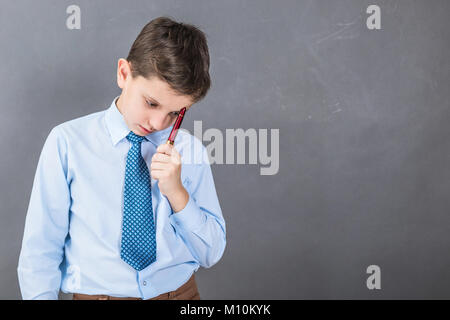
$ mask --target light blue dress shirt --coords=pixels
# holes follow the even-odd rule
[[[120,258],[120,248],[123,211],[123,193],[126,158],[131,144],[125,137],[130,131],[116,105],[117,96],[108,109],[65,122],[53,128],[46,139],[38,162],[25,223],[24,233],[17,271],[23,299],[57,299],[59,290],[68,293],[101,294],[119,297],[137,297],[148,299],[176,289],[186,282],[200,266],[210,268],[222,257],[226,244],[226,227],[217,195],[206,149],[199,139],[180,128],[174,146],[181,155],[182,163],[181,180],[189,195],[189,201],[182,211],[174,213],[166,196],[160,193],[157,180],[151,179],[153,211],[156,227],[157,257],[155,262],[138,272]],[[173,126],[150,134],[142,144],[142,155],[150,169],[151,159],[158,145],[165,143]]]

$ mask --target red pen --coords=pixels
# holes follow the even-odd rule
[[[170,144],[173,145],[179,128],[180,128],[184,115],[186,111],[186,107],[182,108],[178,116],[172,129],[166,144]]]

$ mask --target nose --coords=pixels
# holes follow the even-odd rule
[[[148,128],[151,130],[159,131],[165,128],[165,126],[167,119],[165,115],[165,113],[160,112],[156,112],[151,115],[151,120],[148,122],[149,124]]]

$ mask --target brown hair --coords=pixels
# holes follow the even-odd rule
[[[160,79],[166,81],[173,90],[182,95],[187,95],[192,97],[194,103],[204,98],[211,85],[209,70],[210,61],[207,42],[205,34],[195,26],[177,22],[167,17],[159,17],[146,24],[134,42],[128,55],[127,60],[131,65],[132,78],[140,76],[148,79],[155,75]]]

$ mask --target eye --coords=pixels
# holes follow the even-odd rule
[[[159,105],[146,100],[146,103],[152,108],[154,108],[158,106]],[[178,116],[180,112],[172,112],[171,111],[170,116],[175,117],[177,117]]]
[[[151,107],[155,107],[158,105],[153,103],[152,102],[146,101],[149,106]]]

